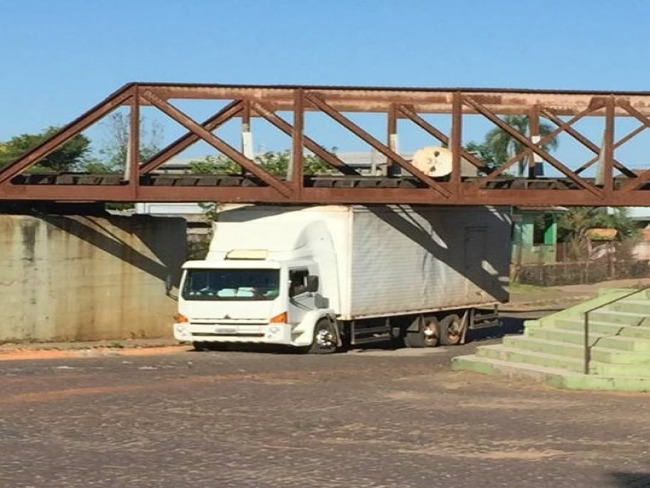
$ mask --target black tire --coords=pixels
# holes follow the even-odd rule
[[[413,348],[436,347],[438,345],[440,337],[440,329],[438,321],[435,317],[428,317],[423,319],[420,330],[416,331],[407,331],[404,340],[404,344],[406,347]]]
[[[307,352],[310,354],[329,354],[334,353],[337,349],[337,338],[334,326],[329,320],[322,319],[315,325],[314,332],[313,341]]]
[[[442,345],[458,345],[461,341],[464,333],[462,320],[457,314],[449,314],[440,321],[440,341]]]
[[[208,344],[205,342],[197,341],[192,342],[192,344],[195,351],[204,351],[209,350]]]

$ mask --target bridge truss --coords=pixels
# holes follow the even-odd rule
[[[45,200],[71,202],[87,201],[170,202],[218,201],[223,202],[436,204],[444,205],[529,205],[650,206],[650,169],[638,170],[617,157],[616,150],[650,126],[650,93],[510,90],[494,89],[423,89],[309,86],[255,86],[129,83],[62,129],[56,135],[0,170],[0,201]],[[124,174],[37,174],[30,171],[31,166],[119,107],[129,107],[129,158]],[[252,118],[262,118],[291,138],[292,162],[285,178],[266,172],[244,149],[235,147],[219,136],[218,129],[231,119],[240,119],[243,130],[249,130]],[[365,176],[305,132],[305,115],[320,111],[385,157],[390,167],[401,168],[401,176]],[[431,178],[419,170],[397,150],[398,121],[408,121],[426,132],[433,142],[448,147],[452,153],[452,173],[444,178]],[[482,117],[511,136],[524,149],[496,170],[476,155],[463,147],[463,122],[468,115]],[[198,141],[203,141],[242,167],[240,173],[227,175],[173,175],[160,172],[161,166]],[[146,161],[139,161],[141,107],[153,107],[185,127],[186,133]],[[570,137],[594,156],[587,161],[562,161],[543,147],[559,133]],[[176,100],[225,100],[225,106],[201,123],[179,108]],[[386,121],[385,138],[376,138],[350,115],[362,112],[383,113]],[[512,177],[508,173],[519,161],[536,161],[557,176]],[[337,172],[323,177],[304,174],[305,152],[315,154]],[[588,117],[604,120],[602,138],[594,141],[576,127],[577,122]],[[528,115],[531,135],[519,132],[504,121],[503,115]],[[619,138],[615,130],[619,120],[636,120],[638,127]],[[449,114],[450,124],[446,131],[430,121],[429,114]],[[476,168],[475,176],[462,176],[461,165],[467,162]],[[540,119],[554,127],[550,134],[540,136]],[[585,176],[597,166],[598,177]]]

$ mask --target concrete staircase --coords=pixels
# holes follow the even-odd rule
[[[501,374],[513,377],[528,377],[560,388],[588,390],[637,391],[650,391],[650,290],[602,290],[599,297],[538,320],[526,321],[524,335],[505,336],[502,344],[479,346],[475,355],[455,357],[451,363],[454,370],[466,370],[489,374]],[[589,337],[590,351],[589,374],[583,374],[584,360],[584,312],[595,309],[589,313]]]

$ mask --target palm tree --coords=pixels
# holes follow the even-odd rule
[[[485,143],[490,149],[496,166],[500,166],[512,157],[524,151],[526,147],[508,133],[499,127],[495,127],[486,134]],[[525,136],[530,137],[530,118],[526,115],[506,115],[503,121]],[[544,150],[549,151],[557,149],[559,140],[555,137],[541,146]],[[541,122],[539,125],[539,134],[542,138],[552,132],[553,128],[548,124]],[[519,161],[517,175],[523,176],[527,161],[524,159]]]

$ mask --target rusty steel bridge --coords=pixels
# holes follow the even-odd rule
[[[650,126],[650,92],[597,92],[534,90],[394,88],[307,86],[272,86],[144,83],[129,83],[62,129],[56,135],[0,170],[0,201],[123,202],[195,202],[199,201],[301,203],[369,203],[460,205],[527,205],[650,206],[650,169],[633,168],[616,155],[616,150]],[[36,174],[29,168],[119,107],[129,108],[129,156],[124,173],[107,175],[78,173]],[[305,116],[313,111],[323,113],[381,154],[391,167],[400,167],[407,176],[364,176],[321,143],[305,134]],[[217,129],[231,119],[240,119],[244,131],[250,128],[251,118],[261,118],[290,137],[292,158],[286,178],[274,176],[257,164],[252,157],[217,135]],[[513,137],[524,149],[496,170],[463,147],[463,122],[466,116],[480,116]],[[397,151],[398,121],[408,121],[426,132],[434,143],[451,149],[452,173],[443,178],[429,177]],[[201,140],[242,167],[240,174],[218,175],[173,175],[159,171],[162,165]],[[153,107],[185,127],[186,133],[146,161],[139,161],[142,107]],[[561,161],[543,147],[560,134],[570,137],[593,156],[589,161]],[[198,122],[173,103],[181,99],[218,100],[226,105],[205,121]],[[383,113],[386,117],[386,137],[379,140],[347,114],[361,112]],[[521,161],[540,162],[558,176],[512,177],[507,171]],[[305,151],[320,157],[338,173],[330,176],[304,175]],[[575,127],[583,118],[600,118],[604,129],[596,142]],[[502,115],[528,115],[531,135],[523,134],[504,122]],[[614,131],[620,119],[636,120],[638,127],[618,139]],[[430,121],[429,114],[445,114],[451,119],[447,133]],[[540,119],[553,123],[552,133],[540,137]],[[464,176],[460,167],[467,162],[476,168],[474,176]],[[599,177],[586,177],[598,167]]]

